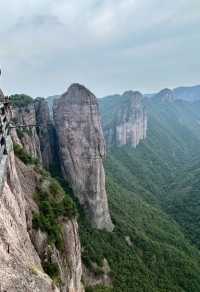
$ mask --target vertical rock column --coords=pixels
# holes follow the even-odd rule
[[[45,168],[49,169],[53,162],[53,126],[50,118],[50,114],[48,105],[47,101],[43,98],[37,98],[34,102],[35,111],[36,119],[36,123],[41,127],[37,128],[38,135],[40,142],[40,147],[43,165]]]
[[[95,96],[88,90],[84,87],[78,84],[73,84],[60,98],[56,100],[53,109],[55,126],[58,138],[61,165],[64,177],[71,184],[74,194],[79,200],[90,220],[92,225],[97,228],[112,231],[113,228],[108,207],[107,196],[105,188],[105,176],[103,164],[103,160],[105,156],[105,144],[101,126],[97,100]]]

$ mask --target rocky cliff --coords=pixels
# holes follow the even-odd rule
[[[118,95],[104,98],[100,101],[100,106],[103,117],[103,127],[104,133],[106,140],[108,146],[114,146],[130,145],[134,147],[138,145],[140,141],[146,138],[147,126],[147,116],[146,111],[143,104],[143,96],[138,92],[130,91],[126,91],[122,96]]]
[[[85,211],[90,219],[92,225],[99,229],[104,229],[111,231],[113,227],[110,216],[108,206],[107,196],[105,188],[105,176],[103,164],[103,160],[105,156],[105,146],[103,134],[101,126],[99,111],[96,97],[88,90],[84,87],[78,84],[73,84],[60,98],[55,100],[53,110],[55,126],[58,138],[61,165],[64,177],[71,184],[74,194],[79,200],[80,204],[84,207]]]
[[[45,99],[41,98],[37,98],[34,102],[35,113],[36,117],[36,122],[39,127],[37,128],[37,132],[39,137],[40,143],[40,149],[42,158],[43,166],[49,169],[54,159],[54,148],[55,150],[54,143],[54,129],[51,121],[48,103]]]
[[[43,183],[45,187],[51,182],[50,178],[42,178],[41,174],[36,172],[31,166],[27,166],[19,160],[15,158],[11,148],[4,166],[6,168],[4,176],[3,190],[0,196],[0,204],[1,208],[0,217],[0,249],[1,253],[0,258],[0,283],[2,291],[20,291],[28,292],[36,291],[44,292],[49,291],[76,292],[80,292],[84,291],[81,281],[82,270],[80,242],[78,232],[78,226],[75,218],[60,217],[59,222],[59,226],[61,226],[63,242],[63,249],[61,250],[54,244],[49,242],[47,231],[33,227],[33,214],[39,214],[40,209],[35,201],[34,196],[38,191],[38,185]],[[51,269],[57,270],[51,274]],[[50,277],[45,273],[49,273]]]
[[[28,154],[22,146],[14,147],[15,153],[14,156],[13,145],[11,138],[6,130],[3,134],[5,141],[6,152],[0,151],[0,291],[15,292],[47,292],[83,292],[84,290],[81,280],[82,274],[81,251],[75,208],[70,198],[61,187],[42,167],[30,160],[25,159]],[[20,113],[19,119],[24,118],[25,113]],[[35,152],[30,152],[36,148],[27,148],[30,154]],[[30,123],[30,120],[23,120],[23,122]],[[18,159],[16,155],[20,157],[23,160]],[[1,145],[0,150],[4,147]],[[29,117],[33,117],[32,113]]]
[[[42,98],[37,98],[31,102],[27,105],[14,106],[12,113],[12,119],[15,125],[25,125],[28,127],[17,127],[16,129],[12,129],[12,136],[15,143],[19,144],[30,154],[41,162],[45,168],[49,169],[54,159],[54,129],[51,121],[48,104],[46,100]],[[28,125],[32,125],[29,128]]]
[[[42,268],[40,259],[32,243],[27,229],[26,212],[26,202],[17,174],[14,155],[11,149],[4,165],[1,163],[1,167],[5,167],[5,172],[3,190],[0,195],[0,205],[1,207],[0,218],[0,287],[1,291],[15,292],[16,291],[28,292],[37,291],[59,291],[53,285],[53,283],[49,276],[45,274]]]
[[[42,162],[42,158],[40,146],[40,141],[37,132],[36,127],[25,127],[27,128],[20,127],[22,128],[18,127],[16,129],[12,129],[12,137],[15,143],[19,144],[29,153],[35,158]],[[12,119],[14,123],[14,125],[36,125],[37,123],[35,109],[34,103],[33,102],[25,106],[14,106],[12,110]]]

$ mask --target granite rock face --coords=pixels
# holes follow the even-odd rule
[[[53,161],[54,157],[54,138],[54,129],[51,121],[48,103],[45,99],[41,98],[37,98],[34,102],[36,121],[39,126],[37,129],[37,131],[40,143],[40,148],[43,166],[48,169],[51,165]]]
[[[64,249],[61,253],[54,245],[49,245],[46,233],[32,228],[32,213],[39,212],[38,207],[33,198],[34,193],[40,180],[40,175],[35,172],[33,168],[25,165],[18,159],[14,157],[13,151],[10,151],[4,164],[0,166],[5,168],[3,188],[0,194],[0,280],[0,288],[4,291],[12,292],[16,291],[25,292],[30,292],[34,291],[43,292],[49,291],[66,292],[66,291],[75,292],[85,292],[81,281],[82,273],[81,250],[78,229],[78,225],[76,219],[65,219],[60,222],[63,235],[64,245]],[[59,268],[61,283],[55,285],[51,278],[45,273],[42,267],[42,263],[47,260],[56,264]]]
[[[90,220],[92,225],[99,229],[105,229],[112,232],[113,226],[110,216],[108,205],[107,196],[105,188],[105,176],[103,164],[103,160],[105,157],[105,144],[100,119],[97,101],[96,97],[88,90],[84,87],[78,84],[73,84],[60,98],[55,100],[53,108],[55,127],[57,133],[62,171],[65,178],[71,185],[75,196],[79,199],[80,204],[82,205]]]
[[[0,195],[0,290],[3,291],[13,292],[17,291],[24,292],[30,292],[35,291],[42,292],[51,291],[49,292],[59,291],[53,284],[52,280],[49,277],[42,269],[40,259],[32,243],[27,229],[26,212],[26,202],[17,173],[15,165],[15,160],[13,151],[11,151],[8,156],[4,165],[3,166],[1,161],[1,167],[6,167],[6,172],[4,178],[4,184],[3,189]]]
[[[54,135],[54,129],[50,115],[48,103],[44,98],[36,98],[31,104],[24,106],[19,107],[15,107],[12,112],[12,116],[13,124],[18,126],[17,128],[12,129],[11,133],[14,142],[20,145],[33,157],[38,159],[46,169],[49,169],[53,162],[55,158],[55,148],[56,150]],[[28,127],[19,127],[20,125],[26,126]]]
[[[36,125],[37,123],[35,109],[34,103],[33,103],[23,107],[15,107],[12,111],[12,116],[13,124],[16,125],[26,125],[27,127],[19,127],[12,129],[11,133],[13,141],[13,142],[18,144],[22,146],[32,157],[36,158],[41,162],[42,162],[42,158],[40,146],[40,142],[37,131],[36,127],[28,127],[29,124],[30,125]]]
[[[81,282],[82,273],[81,250],[77,221],[76,218],[67,215],[57,218],[58,222],[61,226],[63,245],[62,249],[56,248],[55,244],[49,242],[47,233],[33,227],[33,214],[37,214],[41,211],[36,202],[36,194],[39,190],[43,181],[45,190],[51,186],[52,178],[44,172],[44,170],[37,165],[26,165],[14,155],[12,140],[22,146],[33,156],[38,157],[40,154],[40,141],[35,127],[33,128],[26,127],[24,132],[22,128],[17,128],[18,132],[14,129],[11,138],[8,131],[4,131],[7,151],[0,155],[0,291],[13,292],[74,292],[84,292],[84,288]],[[38,105],[30,104],[26,107],[16,108],[10,113],[16,124],[21,125],[27,125],[40,123],[47,127],[49,114],[45,114],[46,107],[41,100],[37,100]],[[59,276],[59,281],[48,276],[43,269],[45,263],[58,267]],[[3,94],[0,90],[0,94],[3,98]],[[8,120],[8,116],[6,112],[6,120]]]
[[[121,96],[116,96],[104,98],[101,102],[101,106],[106,106],[107,116],[103,117],[103,127],[104,133],[106,140],[108,146],[114,146],[130,145],[134,147],[138,145],[140,141],[146,139],[147,125],[147,114],[142,101],[143,97],[139,92],[127,91]]]

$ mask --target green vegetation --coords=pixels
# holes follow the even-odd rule
[[[75,205],[69,195],[65,192],[61,186],[58,181],[51,177],[50,174],[41,167],[37,165],[34,169],[41,176],[35,193],[34,198],[39,208],[39,212],[33,214],[32,224],[34,229],[39,229],[46,233],[48,237],[48,243],[50,246],[55,245],[60,252],[64,252],[64,242],[61,223],[78,215]],[[53,280],[56,285],[61,285],[61,280],[59,266],[54,262],[52,262],[51,253],[50,250],[48,256],[42,261],[42,265],[44,270]]]
[[[82,256],[84,264],[97,275],[103,271],[94,268],[94,263],[101,267],[103,258],[106,258],[111,269],[112,287],[87,287],[86,292],[200,292],[200,198],[199,194],[200,178],[200,105],[178,101],[169,103],[151,100],[147,100],[146,105],[148,112],[148,131],[147,138],[136,149],[126,146],[118,148],[114,147],[109,149],[105,166],[107,178],[106,184],[112,219],[116,229],[111,233],[93,229],[80,208],[79,224],[82,247]],[[56,181],[49,180],[49,174],[37,166],[35,168],[42,178],[34,198],[39,206],[39,213],[33,215],[33,226],[37,229],[39,228],[47,233],[50,245],[55,244],[61,251],[63,246],[61,225],[59,223],[63,217],[75,216],[76,212],[72,202]],[[104,124],[112,122],[113,117],[110,108],[120,108],[120,97],[116,95],[116,100],[102,100],[100,103]],[[43,268],[53,278],[59,282],[58,267],[49,259]],[[54,176],[58,178],[67,193],[71,191],[62,179],[58,165],[54,165],[50,168]],[[130,243],[125,239],[129,237]]]
[[[135,149],[127,146],[109,149],[105,165],[107,177],[107,189],[112,219],[115,225],[114,232],[110,233],[102,231],[93,230],[82,213],[80,217],[80,231],[83,250],[83,261],[88,268],[92,270],[92,263],[101,264],[103,258],[107,259],[110,264],[113,287],[109,291],[118,292],[200,292],[200,253],[198,249],[200,241],[200,222],[199,217],[200,211],[198,194],[200,179],[200,163],[195,165],[196,157],[200,157],[200,126],[198,122],[200,118],[199,106],[178,101],[174,103],[162,103],[147,100],[146,104],[149,116],[147,139]],[[107,100],[102,100],[100,104],[104,125],[112,120],[112,113],[109,108],[117,107],[113,100],[106,104]],[[88,291],[99,291],[97,287],[88,289]],[[126,242],[127,235],[130,239],[131,245]],[[115,102],[120,102],[118,95]],[[100,291],[107,291],[103,286]]]
[[[72,218],[76,216],[76,210],[75,206],[73,202],[67,193],[65,193],[61,186],[56,180],[49,177],[43,177],[34,196],[34,198],[38,205],[39,209],[39,213],[35,213],[33,216],[33,228],[38,229],[40,228],[43,231],[48,235],[49,244],[55,244],[58,249],[61,250],[63,249],[63,241],[61,225],[60,226],[59,218]]]
[[[29,105],[33,103],[33,98],[27,95],[23,94],[14,94],[16,95],[11,95],[10,98],[11,101],[14,106],[19,107],[24,107]]]
[[[25,132],[27,134],[31,137],[32,135],[32,130],[29,128],[16,128],[17,135],[20,140],[22,140],[24,137]]]
[[[74,203],[69,195],[63,189],[57,180],[51,177],[49,173],[42,168],[39,164],[38,160],[34,158],[30,155],[18,144],[14,144],[14,152],[17,157],[23,162],[27,165],[34,165],[34,169],[41,177],[35,193],[34,198],[38,205],[39,209],[39,213],[33,213],[33,228],[38,229],[40,228],[43,231],[47,233],[48,237],[49,244],[54,243],[60,251],[63,247],[63,242],[61,226],[59,222],[59,218],[72,218],[77,215],[77,211]]]
[[[51,251],[49,249],[46,257],[42,264],[44,270],[50,277],[53,281],[54,284],[59,286],[61,283],[60,270],[58,264],[52,261],[51,255]]]
[[[112,178],[108,178],[107,189],[109,195],[112,218],[115,225],[115,229],[113,233],[109,233],[102,231],[92,230],[86,219],[82,218],[80,225],[81,238],[83,249],[83,261],[89,267],[88,262],[95,262],[99,265],[104,257],[107,259],[111,268],[111,274],[114,286],[113,291],[119,292],[130,291],[146,291],[150,292],[165,291],[199,291],[200,285],[200,279],[199,275],[200,269],[200,254],[186,239],[177,224],[174,222],[159,209],[144,202],[139,193],[130,192],[114,182]],[[127,235],[131,240],[133,246],[129,246],[125,239]]]
[[[27,165],[30,164],[38,164],[38,160],[27,153],[25,149],[23,148],[18,144],[14,143],[13,146],[15,155],[22,161],[23,161],[23,163]]]
[[[200,249],[200,164],[199,159],[192,165],[182,170],[170,186],[168,193],[163,201],[163,207],[182,227],[184,232],[191,241]]]

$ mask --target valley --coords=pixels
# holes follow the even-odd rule
[[[60,97],[56,96],[55,104],[50,98],[50,112],[46,100],[42,98],[33,99],[26,95],[15,95],[10,97],[13,106],[12,113],[12,124],[16,125],[11,132],[16,161],[12,160],[11,167],[15,167],[20,191],[18,200],[26,201],[23,211],[28,221],[24,227],[37,253],[37,266],[36,279],[40,274],[42,268],[50,279],[37,281],[32,277],[33,284],[42,291],[53,281],[56,291],[64,291],[72,286],[75,292],[92,292],[129,292],[199,291],[200,287],[200,223],[199,219],[200,147],[200,101],[190,102],[176,98],[173,91],[166,89],[148,98],[138,92],[128,91],[121,95],[114,95],[97,100],[91,92],[81,85],[74,84]],[[14,251],[12,260],[16,260]],[[14,187],[10,184],[11,193]],[[29,127],[30,123],[37,127]],[[66,261],[69,265],[66,270]],[[21,269],[26,269],[22,264]],[[27,126],[20,128],[22,124]],[[74,227],[75,233],[71,233]]]

